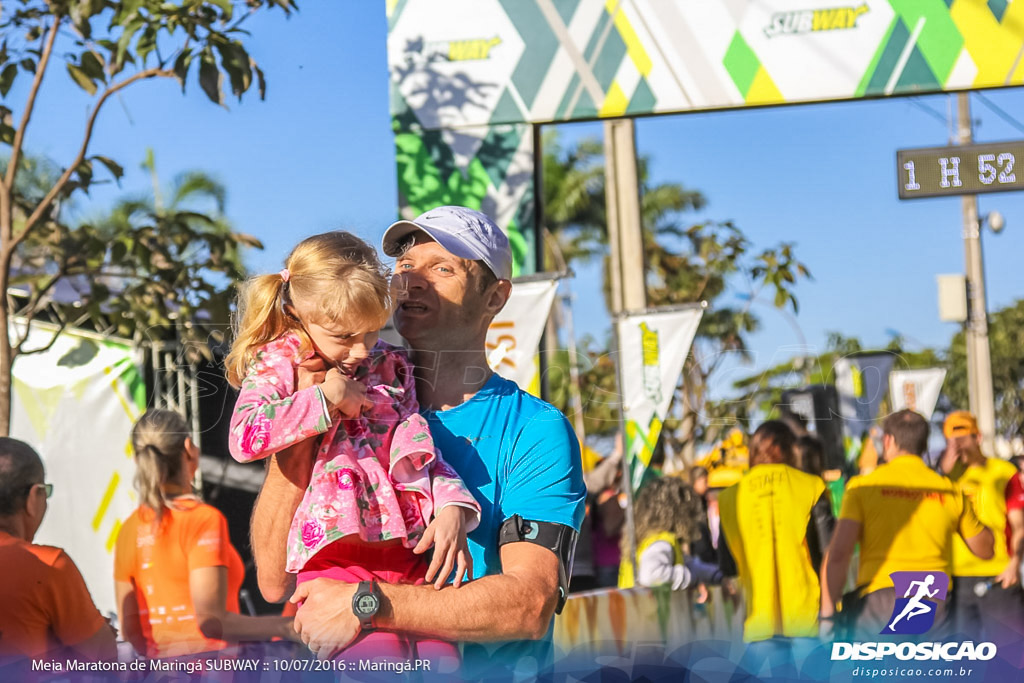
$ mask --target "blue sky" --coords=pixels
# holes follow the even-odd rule
[[[957,326],[938,321],[935,274],[964,272],[959,197],[899,202],[896,196],[895,153],[898,148],[944,145],[948,139],[946,95],[919,98],[828,104],[649,118],[637,122],[638,149],[651,156],[654,181],[673,181],[703,191],[710,203],[694,220],[733,220],[759,248],[790,240],[815,278],[798,286],[800,334],[785,317],[766,304],[755,304],[764,328],[750,340],[757,368],[792,356],[802,334],[812,350],[823,350],[828,331],[840,331],[881,347],[896,329],[914,345],[946,345]],[[267,247],[247,260],[254,271],[277,271],[290,247],[304,236],[329,229],[346,228],[375,243],[398,210],[389,112],[383,2],[304,2],[300,13],[287,20],[277,11],[250,20],[250,50],[266,72],[269,90],[263,103],[253,94],[225,109],[211,104],[192,81],[184,97],[174,81],[161,80],[137,84],[109,103],[98,124],[90,152],[111,156],[127,168],[122,187],[98,188],[76,208],[83,217],[99,211],[120,194],[147,190],[150,180],[138,166],[151,146],[164,181],[183,170],[200,169],[218,177],[228,188],[228,214],[238,230],[258,236]],[[88,98],[73,85],[62,68],[54,68],[45,83],[27,139],[29,151],[67,164],[79,144]],[[999,308],[1024,295],[1020,261],[1024,253],[1024,197],[1018,192],[980,197],[980,212],[1000,210],[1008,225],[1001,235],[984,234],[989,310]],[[603,337],[608,325],[594,267],[579,268],[575,284],[577,333]],[[1012,127],[974,98],[977,141],[1022,139],[1024,128]],[[984,94],[1004,110],[1024,118],[1024,90],[1016,88]],[[602,134],[600,122],[562,126],[566,141]],[[746,374],[754,369],[731,364],[730,373]]]

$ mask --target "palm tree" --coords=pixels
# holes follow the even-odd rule
[[[136,338],[152,334],[163,335],[176,328],[184,327],[186,337],[191,336],[201,343],[196,347],[208,356],[205,344],[207,333],[220,342],[229,319],[234,284],[246,277],[241,252],[243,247],[263,248],[254,237],[235,231],[225,215],[226,188],[215,179],[200,171],[189,171],[178,175],[168,188],[162,189],[151,150],[142,166],[150,173],[153,189],[151,194],[126,198],[117,202],[109,213],[85,227],[108,245],[103,273],[109,286],[116,286],[119,291],[115,308],[120,315],[121,329]]]
[[[545,271],[560,270],[575,263],[588,261],[603,252],[607,243],[605,214],[603,148],[599,141],[587,139],[567,148],[562,145],[556,128],[544,133],[543,144],[543,211],[545,227]]]
[[[604,280],[606,303],[610,300],[608,271],[609,263],[605,194],[605,176],[603,144],[597,139],[584,139],[569,147],[563,146],[556,129],[545,132],[543,143],[543,214],[546,233],[545,248],[545,270],[558,270],[576,263],[590,261],[599,257],[603,259],[606,276]],[[700,191],[690,190],[678,183],[650,184],[649,159],[645,156],[638,159],[638,173],[641,189],[641,217],[645,246],[654,247],[667,238],[680,237],[685,233],[678,222],[681,212],[699,210],[707,203]],[[649,248],[645,250],[650,272],[650,258],[656,253]]]
[[[743,232],[730,222],[709,221],[685,226],[684,215],[704,208],[707,202],[702,193],[674,182],[651,183],[648,156],[638,158],[647,299],[651,306],[707,301],[710,305],[703,318],[677,392],[676,416],[666,422],[666,433],[678,450],[692,451],[695,440],[703,435],[704,427],[697,418],[707,407],[707,385],[727,350],[746,353],[748,336],[758,329],[759,322],[748,306],[738,309],[722,301],[729,286],[739,280],[748,282],[754,296],[766,287],[773,289],[775,305],[798,307],[791,287],[798,277],[811,277],[805,265],[796,259],[793,244],[783,243],[756,253]],[[584,140],[571,147],[563,147],[553,129],[544,136],[544,219],[550,236],[546,241],[546,264],[550,269],[567,265],[602,257],[605,277],[603,286],[606,304],[610,302],[610,261],[605,213],[605,185],[603,146],[597,140]],[[613,371],[611,365],[598,362],[592,348],[590,367],[583,369],[584,395],[604,396],[615,381],[603,375]],[[618,429],[607,402],[597,400],[587,407],[588,424],[602,433]]]
[[[205,173],[193,171],[182,174],[165,191],[161,189],[151,151],[143,165],[153,179],[153,193],[121,199],[103,216],[69,225],[67,206],[55,208],[18,247],[11,282],[22,327],[12,346],[15,355],[46,351],[66,326],[91,326],[101,333],[111,333],[140,342],[147,338],[177,338],[195,343],[188,345],[189,352],[209,357],[208,341],[220,341],[228,322],[233,283],[245,276],[240,250],[245,246],[263,248],[257,239],[234,231],[224,215],[226,189]],[[31,206],[56,170],[46,159],[22,158],[23,172],[18,175],[18,205]],[[25,346],[34,319],[45,319],[58,325],[47,346]]]

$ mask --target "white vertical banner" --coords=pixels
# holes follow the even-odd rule
[[[915,410],[929,421],[935,408],[946,374],[946,370],[939,368],[928,368],[924,369],[900,370],[892,371],[889,378],[890,388],[890,401],[894,412],[905,409]]]
[[[659,436],[684,364],[703,314],[703,307],[687,307],[623,315],[616,323],[620,385],[625,433],[624,437],[626,466],[632,473],[632,482],[634,491],[641,483],[644,470],[648,467]]]
[[[515,382],[523,389],[536,394],[539,386],[539,375],[536,361],[540,340],[550,313],[558,285],[558,279],[547,279],[538,281],[514,282],[510,298],[501,312],[491,323],[486,338],[487,361],[493,371]]]
[[[117,611],[113,587],[113,549],[121,523],[138,505],[133,483],[135,468],[129,445],[130,430],[146,399],[143,385],[131,346],[65,330],[49,350],[17,357],[13,369],[11,436],[32,445],[44,461],[46,481],[55,485],[45,517],[33,542],[62,547],[80,569],[95,604],[105,614]],[[35,323],[28,339],[27,349],[41,348],[51,340],[52,332]]]

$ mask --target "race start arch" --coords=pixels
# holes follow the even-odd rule
[[[444,203],[476,207],[495,217],[514,243],[516,274],[532,272],[536,264],[539,124],[755,106],[818,102],[1024,85],[1024,3],[1001,0],[522,0],[387,0],[389,70],[401,213],[407,217]]]

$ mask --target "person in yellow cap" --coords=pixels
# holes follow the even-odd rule
[[[992,559],[983,559],[972,554],[960,539],[955,539],[953,550],[953,577],[952,608],[955,632],[995,641],[1002,635],[1024,633],[1024,595],[1004,542],[996,542]],[[1005,492],[1009,481],[1017,474],[1017,468],[1010,462],[994,457],[987,457],[982,453],[980,434],[975,416],[966,411],[955,411],[945,419],[943,431],[948,445],[939,462],[939,469],[960,487],[966,497],[970,500],[981,523],[1001,540],[1007,521]]]

